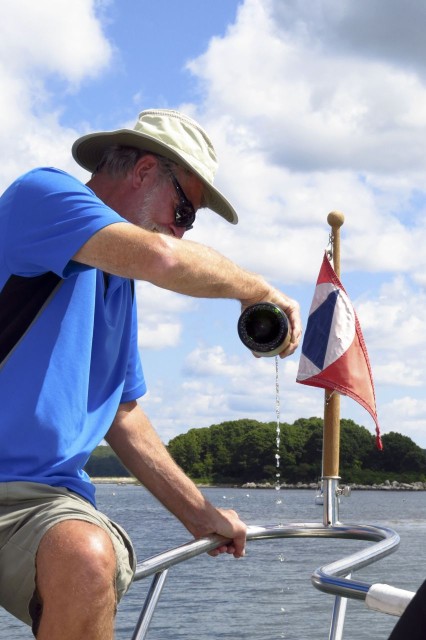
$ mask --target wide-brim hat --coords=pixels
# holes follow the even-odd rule
[[[94,172],[100,161],[106,148],[112,145],[128,146],[161,155],[188,169],[200,179],[204,186],[202,205],[211,209],[233,224],[238,223],[238,217],[230,202],[212,185],[218,164],[215,149],[207,134],[197,122],[178,111],[162,109],[141,111],[134,129],[123,129],[106,132],[98,132],[85,135],[75,141],[72,148],[72,154],[77,163],[90,172]]]

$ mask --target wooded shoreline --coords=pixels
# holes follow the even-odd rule
[[[348,486],[352,490],[363,490],[370,491],[374,490],[383,491],[426,491],[426,483],[422,482],[406,483],[395,481],[385,481],[384,483],[368,485],[341,482],[341,486]],[[261,483],[248,482],[241,485],[233,484],[214,484],[196,483],[199,488],[223,488],[246,489],[276,489],[276,485],[267,482]],[[95,484],[137,485],[141,484],[135,478],[129,477],[94,477],[90,479]],[[294,484],[283,483],[278,487],[283,490],[292,490],[296,489],[305,490],[318,490],[318,483],[305,483],[299,482]]]
[[[204,428],[194,428],[173,438],[167,446],[170,455],[189,477],[200,486],[249,487],[270,488],[279,480],[283,488],[315,489],[322,475],[323,419],[313,417],[308,419],[299,419],[292,424],[282,423],[279,450],[274,452],[273,444],[276,440],[277,423],[263,423],[247,419],[223,423]],[[338,475],[342,478],[341,483],[356,489],[381,490],[426,490],[426,452],[407,437],[395,432],[389,432],[383,436],[383,451],[376,448],[374,436],[366,429],[350,420],[341,419],[340,466]],[[84,469],[93,478],[119,478],[119,482],[124,482],[126,477],[131,479],[131,475],[109,446],[98,446],[90,457]]]

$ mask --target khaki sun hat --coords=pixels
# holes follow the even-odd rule
[[[177,111],[164,109],[150,109],[141,112],[134,129],[123,129],[107,132],[98,132],[82,136],[73,143],[72,154],[77,163],[90,172],[94,172],[106,148],[112,145],[128,146],[161,155],[188,169],[204,183],[203,205],[214,211],[231,223],[237,224],[238,218],[234,209],[225,197],[212,185],[218,164],[215,150],[207,134],[196,121]]]

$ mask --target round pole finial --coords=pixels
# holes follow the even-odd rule
[[[327,219],[328,224],[332,227],[335,228],[341,227],[344,223],[345,218],[343,213],[338,211],[333,211],[328,214]]]

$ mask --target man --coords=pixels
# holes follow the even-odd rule
[[[296,349],[301,333],[298,305],[255,274],[247,272],[208,247],[180,239],[194,223],[198,208],[208,207],[232,223],[238,222],[234,209],[213,185],[217,157],[208,136],[195,121],[175,111],[151,110],[141,112],[135,129],[91,134],[78,139],[73,146],[74,159],[93,174],[87,186],[61,171],[50,168],[38,169],[24,175],[9,187],[0,201],[0,326],[1,334],[0,395],[3,411],[0,457],[0,604],[32,627],[38,640],[112,639],[116,604],[131,583],[135,564],[134,554],[127,534],[95,509],[94,490],[82,467],[95,447],[104,437],[130,471],[198,538],[216,532],[232,541],[214,553],[228,552],[239,558],[244,554],[245,526],[234,511],[214,508],[171,459],[136,400],[146,391],[137,349],[137,321],[132,280],[139,279],[189,296],[238,299],[243,306],[262,301],[273,301],[289,315],[293,341],[281,355],[289,355]]]

